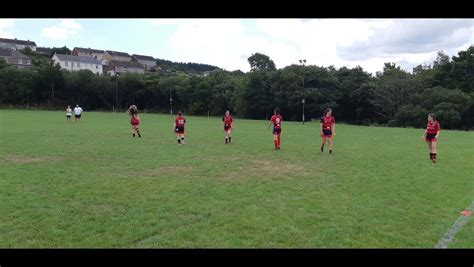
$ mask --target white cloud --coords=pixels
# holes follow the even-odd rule
[[[462,44],[464,49],[474,42],[474,20],[399,20],[377,19],[313,19],[309,20],[291,19],[265,19],[249,20],[225,19],[187,19],[183,20],[152,20],[153,25],[173,24],[178,27],[168,41],[171,50],[170,59],[185,62],[195,62],[215,65],[230,70],[240,69],[247,72],[250,68],[246,58],[252,54],[258,52],[265,54],[273,60],[278,68],[298,63],[298,59],[307,59],[307,64],[321,66],[350,67],[361,66],[367,71],[373,73],[382,70],[385,62],[393,62],[403,64],[409,70],[416,65],[425,63],[431,64],[438,50],[446,50],[450,56],[459,51],[452,48],[458,48]]]
[[[12,39],[16,37],[12,33],[7,30],[7,28],[9,28],[13,27],[14,23],[15,22],[11,19],[0,19],[0,38],[7,38]]]
[[[66,29],[81,30],[83,30],[83,27],[78,23],[71,19],[64,19],[60,22],[59,27]]]
[[[41,36],[57,40],[65,40],[67,39],[71,36],[77,35],[81,29],[83,31],[83,27],[72,19],[62,19],[58,26],[45,27],[41,33]]]

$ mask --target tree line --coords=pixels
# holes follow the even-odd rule
[[[410,72],[402,69],[394,63],[386,63],[382,71],[372,75],[361,68],[340,68],[311,65],[293,65],[278,69],[267,55],[256,53],[247,59],[251,67],[251,72],[215,70],[208,76],[187,75],[126,74],[115,77],[107,75],[98,76],[88,71],[67,72],[38,55],[31,54],[34,67],[26,69],[15,69],[0,59],[0,105],[5,106],[62,109],[67,105],[79,104],[86,110],[101,110],[124,109],[133,103],[143,111],[169,113],[172,105],[174,111],[183,110],[186,114],[220,116],[228,109],[236,117],[252,119],[268,119],[275,107],[279,107],[286,120],[301,121],[303,113],[303,99],[306,120],[318,119],[326,107],[332,107],[338,122],[367,125],[377,124],[401,127],[424,127],[428,113],[434,112],[444,129],[474,129],[474,45],[450,58],[441,51],[431,65],[419,65]]]

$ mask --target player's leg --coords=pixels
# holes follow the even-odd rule
[[[140,129],[139,131],[139,126],[137,125],[135,125],[135,130],[139,138],[141,138]]]
[[[228,139],[228,130],[224,129],[225,139],[225,144],[228,144],[229,140]]]
[[[182,144],[181,143],[181,139],[180,134],[179,132],[176,132],[176,134],[178,145]]]
[[[227,132],[229,145],[231,142],[231,137],[232,129],[230,128]]]
[[[332,142],[332,138],[331,136],[327,136],[326,138],[329,146],[329,154],[332,154],[333,146]]]
[[[433,155],[432,150],[431,141],[426,141],[428,140],[424,141],[427,143],[429,151],[430,159],[431,160],[433,159]]]
[[[278,149],[280,149],[281,139],[281,131],[277,133],[279,134],[277,135],[278,137]]]
[[[276,132],[274,132],[273,135],[274,139],[274,143],[275,149],[278,149],[278,136]]]
[[[322,153],[324,151],[324,147],[326,140],[326,138],[324,134],[321,136],[321,140],[322,138],[321,146],[320,147]]]
[[[431,149],[433,156],[432,160],[434,164],[435,162],[436,164],[437,156],[437,143],[436,141],[432,141],[431,144]]]
[[[181,139],[181,143],[184,144],[185,143],[185,139],[184,132],[180,134]]]

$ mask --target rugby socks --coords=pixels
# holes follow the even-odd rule
[[[225,143],[228,144],[228,138],[225,138]]]
[[[133,132],[132,137],[135,137],[135,133],[134,134]]]
[[[229,139],[229,145],[231,142],[231,137],[227,138]]]
[[[278,148],[280,148],[281,140],[279,134],[278,137]]]
[[[182,137],[181,140],[182,144],[186,143],[185,142],[184,139],[186,138]]]
[[[140,132],[141,131],[137,130],[138,137],[141,138]]]
[[[274,140],[275,149],[279,148],[278,147],[278,141],[276,140]]]
[[[324,150],[324,146],[325,145],[321,146],[321,152],[325,151]]]
[[[179,138],[177,140],[179,145],[180,143],[181,145],[181,139]]]
[[[329,154],[332,154],[332,150],[329,150]]]
[[[430,153],[430,159],[431,161],[434,157],[434,154],[432,153]]]

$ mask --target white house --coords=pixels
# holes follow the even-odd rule
[[[107,72],[114,76],[118,74],[127,73],[135,73],[144,74],[145,72],[145,67],[141,64],[137,62],[129,62],[110,60],[107,66]]]
[[[32,51],[36,51],[37,45],[36,47],[36,43],[28,40],[29,41],[20,40],[16,39],[12,39],[0,38],[0,48],[4,48],[18,50],[25,49],[23,48],[29,47]]]
[[[12,65],[16,67],[17,68],[23,68],[30,67],[31,65],[31,59],[25,55],[15,50],[6,48],[0,48],[0,58],[3,58],[7,63]]]
[[[55,64],[59,64],[61,68],[70,71],[89,70],[96,74],[102,75],[103,71],[101,61],[90,57],[80,56],[75,56],[60,54],[55,53],[52,58]]]
[[[134,54],[133,56],[132,54],[132,62],[136,62],[140,63],[144,66],[146,70],[151,70],[156,67],[156,61],[153,57],[149,56],[139,55]]]
[[[80,56],[91,57],[100,61],[104,60],[103,59],[104,53],[105,52],[104,50],[100,50],[88,48],[85,48],[75,47],[72,52],[72,55],[75,56]]]

